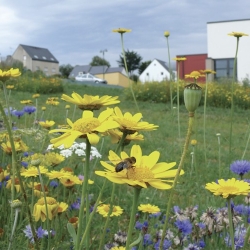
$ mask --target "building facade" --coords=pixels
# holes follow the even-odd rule
[[[33,72],[39,70],[43,71],[46,75],[51,76],[49,75],[59,74],[59,63],[57,59],[54,56],[48,49],[25,45],[20,44],[15,51],[12,56],[13,59],[18,60],[22,62],[24,67],[27,69],[31,70]]]
[[[207,22],[207,52],[206,67],[216,71],[215,79],[226,77],[233,77],[234,59],[236,52],[237,37],[230,36],[227,34],[234,32],[241,32],[250,35],[250,19],[243,19],[239,20],[234,20],[214,22]],[[239,38],[238,55],[236,65],[236,76],[238,81],[241,81],[245,78],[250,78],[250,36],[244,36]]]

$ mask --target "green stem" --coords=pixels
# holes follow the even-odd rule
[[[208,85],[207,87],[208,83],[208,74],[206,74],[206,81],[205,90],[204,105],[204,114],[203,129],[203,134],[204,146],[204,150],[205,164],[205,166],[207,161],[206,148],[206,111],[207,99]]]
[[[178,60],[177,67],[177,117],[178,129],[178,133],[179,141],[181,136],[180,133],[180,116],[179,112],[180,114],[179,110],[180,106],[179,97],[179,66],[180,62]]]
[[[125,52],[124,48],[123,33],[121,33],[121,40],[122,48],[123,56],[124,64],[128,80],[129,85],[133,99],[135,103],[136,107],[139,113],[139,108],[135,97],[131,81],[129,76],[128,69],[127,65]]]
[[[40,249],[38,243],[37,235],[36,235],[34,227],[32,215],[29,206],[29,204],[26,192],[24,188],[24,187],[19,169],[18,168],[16,172],[17,158],[14,142],[11,128],[1,103],[0,104],[0,111],[2,114],[3,119],[9,136],[9,140],[11,145],[12,151],[13,162],[12,163],[12,168],[16,174],[18,178],[20,186],[21,191],[27,208],[28,217],[31,228],[32,233],[35,243],[35,245],[36,249]]]
[[[219,164],[219,178],[221,178],[221,149],[220,140],[220,136],[218,136],[218,150]]]
[[[173,185],[171,190],[170,193],[167,205],[166,215],[165,216],[165,220],[163,228],[161,241],[160,244],[160,249],[162,249],[165,236],[167,228],[169,217],[170,210],[172,203],[173,195],[175,191],[175,187],[177,183],[178,178],[182,169],[184,163],[185,157],[187,153],[190,139],[192,131],[194,116],[189,116],[189,120],[188,129],[184,145],[184,147],[182,155],[180,161],[175,178],[174,179]]]
[[[231,241],[231,246],[232,250],[236,249],[235,248],[234,243],[234,236],[233,221],[232,217],[231,202],[231,198],[229,198],[227,199],[228,207],[228,212],[229,226],[229,230]]]
[[[132,207],[130,218],[129,225],[129,226],[127,237],[125,250],[131,249],[129,247],[131,241],[132,235],[132,234],[134,227],[136,217],[136,213],[139,199],[139,195],[140,195],[141,188],[136,188],[135,186],[134,191],[134,193]]]
[[[237,37],[236,51],[235,56],[234,62],[233,75],[233,79],[231,85],[231,104],[230,121],[230,131],[229,148],[229,155],[228,159],[230,164],[232,157],[232,135],[233,125],[234,107],[234,86],[236,79],[236,75],[237,57],[239,41],[239,37]]]
[[[80,248],[78,249],[82,249],[83,244],[88,232],[90,228],[91,222],[93,218],[96,214],[96,210],[98,206],[102,196],[105,186],[107,182],[107,179],[105,179],[102,187],[99,193],[99,195],[95,203],[95,205],[92,212],[91,212],[88,223],[87,224],[83,235],[80,243]]]
[[[99,250],[101,250],[103,248],[103,244],[106,232],[110,219],[110,217],[113,211],[113,206],[115,191],[116,184],[114,182],[112,186],[112,191],[110,199],[110,206],[109,210],[104,227],[105,228],[101,231],[103,232],[101,238],[101,240],[99,246]],[[127,133],[125,132],[123,132],[122,138],[121,138],[117,147],[115,151],[116,153],[120,152],[120,150],[123,144],[125,139],[126,139]]]
[[[44,184],[41,174],[40,170],[39,165],[37,167],[39,176],[40,184],[41,182],[41,187],[43,194],[44,200],[46,211],[46,224],[48,232],[48,242],[47,249],[50,250],[51,233],[50,230],[51,232],[49,225],[48,207],[45,191]]]
[[[86,155],[85,166],[83,165],[84,180],[83,183],[82,188],[81,203],[79,213],[79,220],[77,236],[75,247],[76,250],[81,249],[79,248],[80,244],[80,239],[82,234],[83,224],[84,207],[85,199],[88,199],[87,194],[88,183],[89,175],[89,165],[90,155],[91,145],[88,139],[86,137]],[[85,229],[85,231],[88,237],[89,234],[89,230],[87,231]],[[89,241],[89,239],[86,239],[86,243],[87,245]],[[86,218],[87,223],[89,219],[90,218]],[[88,246],[86,245],[86,249],[88,249]],[[88,209],[90,209],[86,207],[86,211]]]
[[[171,112],[173,112],[173,103],[172,88],[172,72],[170,60],[170,53],[169,44],[168,37],[166,37],[167,41],[168,55],[168,64],[170,75],[170,104]]]
[[[15,218],[14,223],[13,225],[11,234],[9,242],[8,250],[12,249],[11,248],[11,247],[13,240],[14,234],[16,227],[18,218],[19,208],[15,208]]]

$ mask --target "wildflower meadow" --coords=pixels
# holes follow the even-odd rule
[[[209,69],[198,69],[186,76],[187,82],[171,79],[163,83],[148,83],[144,85],[129,82],[129,87],[125,89],[79,85],[63,81],[59,78],[25,74],[16,69],[0,69],[1,90],[0,95],[0,190],[1,194],[0,235],[0,249],[97,249],[114,250],[131,249],[135,250],[148,249],[249,249],[250,226],[250,188],[249,184],[250,164],[249,150],[250,130],[248,114],[249,100],[248,87],[237,84],[235,79],[228,79],[227,84],[211,83],[199,84],[199,78],[216,73]],[[113,30],[121,36],[122,51],[124,46],[123,35],[132,30],[124,29]],[[233,32],[232,39],[236,38],[238,46],[243,33]],[[175,58],[177,64],[186,58]],[[164,33],[168,43],[169,32]],[[29,88],[30,79],[35,83]]]

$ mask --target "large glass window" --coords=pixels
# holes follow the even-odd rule
[[[227,59],[216,59],[214,60],[215,62],[214,68],[216,72],[215,78],[217,79],[225,77],[226,78],[232,78],[233,76],[234,58],[229,58]],[[236,68],[236,79],[237,77],[237,66]]]

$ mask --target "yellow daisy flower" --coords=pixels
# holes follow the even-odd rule
[[[127,112],[123,115],[121,111],[118,107],[115,107],[114,110],[114,115],[112,116],[113,120],[117,122],[120,126],[119,128],[122,132],[126,132],[128,134],[134,134],[135,132],[142,131],[148,131],[155,130],[159,126],[152,124],[147,123],[149,122],[141,122],[142,115],[141,113],[137,113],[134,115],[130,114],[132,113]]]
[[[0,167],[0,182],[3,182],[1,181],[5,178],[4,174],[4,171],[2,167]]]
[[[126,250],[126,248],[122,246],[114,246],[116,247],[112,247],[111,250]]]
[[[31,177],[35,177],[39,176],[38,168],[36,167],[32,167],[34,166],[30,167],[29,167],[22,172],[21,175],[22,176],[24,176],[26,178]],[[40,166],[39,169],[41,174],[44,174],[48,172],[47,168],[43,167],[45,166]]]
[[[16,69],[10,68],[12,69],[10,69],[6,71],[4,71],[0,69],[0,79],[1,81],[5,81],[11,77],[17,77],[21,75],[21,73],[18,68]]]
[[[2,150],[7,154],[11,155],[12,154],[12,150],[11,145],[9,141],[5,142],[7,143],[2,143],[1,146]],[[21,146],[20,142],[14,142],[15,150],[16,152],[25,151],[27,150],[23,150],[22,145]]]
[[[99,143],[99,137],[96,132],[102,133],[106,132],[110,129],[116,128],[120,125],[116,122],[108,119],[114,111],[112,109],[108,109],[102,112],[101,112],[97,119],[95,118],[92,111],[83,111],[82,118],[78,119],[74,124],[70,119],[67,119],[67,123],[72,128],[68,129],[55,129],[50,131],[49,133],[61,132],[65,133],[57,138],[51,139],[50,143],[52,143],[54,147],[58,147],[62,145],[66,148],[68,148],[73,145],[74,141],[79,137],[84,138],[88,138],[91,145]]]
[[[169,163],[163,162],[157,163],[160,153],[157,151],[152,152],[150,155],[142,155],[141,149],[139,145],[134,145],[131,149],[130,156],[128,156],[126,152],[121,152],[121,158],[115,152],[111,151],[109,153],[109,159],[113,165],[110,164],[104,161],[101,161],[101,165],[105,168],[105,171],[95,171],[95,174],[102,176],[106,178],[112,182],[120,184],[127,184],[131,186],[138,186],[144,188],[150,187],[151,186],[158,189],[170,189],[172,186],[166,182],[172,183],[173,179],[177,173],[177,170],[169,170],[177,164],[175,162]],[[126,165],[126,162],[129,157],[134,157],[136,161],[132,166]],[[117,171],[117,164],[123,161],[122,165],[124,169]],[[184,175],[184,171],[181,171],[180,175]]]
[[[243,36],[247,36],[249,35],[241,32],[233,32],[228,34],[229,36],[233,36],[238,38]]]
[[[52,179],[59,179],[59,180],[63,178],[67,179],[68,177],[72,176],[72,173],[71,172],[61,171],[54,171],[54,170],[48,173],[45,174],[49,177],[50,181]]]
[[[20,192],[21,187],[20,189],[19,179],[16,177],[14,181],[15,183],[14,184],[16,191],[16,192]],[[12,185],[12,181],[13,180],[9,179],[6,184],[6,188],[9,189],[11,189]]]
[[[32,98],[36,98],[40,97],[40,94],[36,94],[32,95]]]
[[[154,205],[148,204],[140,204],[142,205],[138,206],[138,210],[144,212],[142,213],[147,213],[154,214],[160,212],[160,211],[159,207]]]
[[[114,130],[109,130],[108,134],[111,136],[111,142],[114,143],[118,143],[121,139],[123,134],[120,130],[116,129],[112,129]],[[126,145],[128,145],[130,142],[131,141],[137,140],[140,141],[144,140],[144,136],[140,134],[137,132],[133,133],[135,134],[130,134],[126,135],[126,137],[123,144]]]
[[[70,187],[68,188],[75,186],[73,185],[78,185],[82,184],[82,181],[78,178],[79,177],[74,175],[70,175],[66,178],[60,178],[60,182],[66,187]]]
[[[42,185],[39,183],[34,183],[34,193],[36,197],[41,198],[39,197],[44,197],[44,194],[42,190]],[[48,187],[45,185],[44,184],[45,195],[49,194],[48,193]]]
[[[69,219],[68,222],[72,224],[74,227],[75,228],[77,228],[78,224],[78,217],[73,217]]]
[[[63,100],[71,103],[77,105],[79,109],[84,110],[99,110],[101,107],[114,104],[120,103],[119,99],[118,101],[118,96],[113,97],[111,96],[106,95],[101,97],[97,96],[93,96],[85,94],[82,98],[79,94],[78,94],[74,92],[71,96],[72,96],[72,98],[67,95],[63,94],[61,98]]]
[[[214,182],[205,184],[207,185],[204,187],[215,195],[221,196],[224,198],[231,198],[238,195],[248,195],[250,192],[250,187],[249,183],[245,182],[241,180],[237,180],[234,178],[226,180],[224,179],[219,179],[217,184]]]
[[[45,111],[46,109],[47,108],[43,106],[42,108],[41,106],[42,111]]]
[[[110,209],[110,205],[108,204],[101,204],[101,205],[97,207],[97,212],[103,216],[103,217],[107,217]],[[119,216],[123,213],[123,209],[119,206],[114,206],[113,204],[113,209],[111,215],[110,214],[111,218],[113,216]]]
[[[70,105],[65,105],[65,109],[70,109]]]
[[[216,74],[216,72],[210,69],[206,69],[204,70],[200,70],[201,73],[206,74]]]
[[[131,29],[121,28],[117,28],[119,29],[113,29],[112,32],[116,32],[121,34],[129,32],[131,32]]]
[[[41,219],[42,222],[44,222],[47,218],[46,208],[44,198],[45,197],[41,198],[40,198],[34,206],[33,214],[35,221],[39,221]],[[50,197],[46,197],[48,212],[48,219],[50,220],[54,219],[53,218],[57,213],[57,211],[59,204],[54,198]]]
[[[46,103],[47,105],[58,106],[59,104],[59,102],[54,100],[47,100]]]
[[[19,102],[22,104],[30,104],[34,103],[30,100],[23,100]]]
[[[46,120],[45,122],[43,121],[39,121],[39,123],[42,127],[46,129],[50,129],[55,123],[54,121],[50,121]]]
[[[51,166],[54,167],[58,165],[65,160],[65,157],[61,155],[58,153],[52,152],[48,152],[50,153],[46,153],[44,157],[44,161],[47,166]]]
[[[60,214],[66,211],[68,207],[68,204],[63,202],[60,202],[58,208],[57,212],[59,213],[57,214]]]
[[[185,78],[191,78],[198,79],[199,77],[203,77],[206,75],[202,75],[199,71],[193,71],[189,74],[187,74],[186,73]]]
[[[14,89],[14,85],[8,85],[7,84],[6,89]]]

